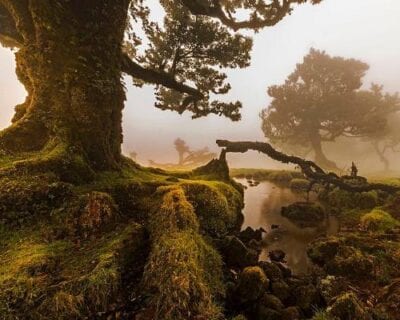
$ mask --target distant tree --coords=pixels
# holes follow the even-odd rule
[[[381,86],[373,85],[370,91],[363,91],[358,93],[358,103],[363,106],[364,112],[363,116],[364,128],[360,126],[361,127],[360,134],[365,133],[362,140],[371,142],[374,149],[384,166],[384,170],[387,171],[390,169],[390,165],[387,155],[390,152],[400,152],[400,100],[398,94],[391,95],[383,93],[383,87]]]
[[[129,154],[129,156],[132,160],[136,161],[137,156],[137,152],[133,151],[132,150]]]
[[[184,160],[185,154],[190,153],[190,149],[186,142],[180,138],[177,138],[174,142],[175,148],[178,153],[179,161],[178,159],[178,164],[181,165],[182,165]]]
[[[365,137],[381,139],[379,132],[386,127],[388,114],[394,110],[397,99],[395,95],[382,95],[382,87],[373,84],[370,90],[360,90],[363,78],[369,66],[361,61],[339,57],[332,57],[322,51],[311,49],[309,54],[305,56],[303,62],[297,65],[295,70],[287,79],[283,85],[276,85],[268,88],[268,94],[272,97],[272,101],[268,108],[263,110],[261,114],[263,132],[270,142],[285,147],[290,150],[302,148],[312,150],[315,155],[315,160],[320,166],[331,169],[337,169],[336,164],[325,156],[323,149],[323,142],[333,142],[339,137]]]

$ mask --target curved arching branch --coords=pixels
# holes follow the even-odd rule
[[[137,63],[131,60],[127,54],[123,54],[122,59],[122,71],[127,74],[137,79],[139,79],[147,83],[159,85],[169,88],[188,95],[187,99],[185,99],[185,103],[190,103],[198,101],[204,99],[204,94],[197,89],[177,81],[174,77],[165,72],[152,69],[145,68],[141,66]]]
[[[290,163],[299,166],[305,176],[310,180],[325,184],[331,184],[346,191],[353,192],[365,192],[375,190],[380,190],[385,192],[394,193],[400,191],[400,187],[393,186],[379,183],[370,183],[366,182],[359,184],[352,184],[346,181],[334,173],[330,172],[326,172],[312,161],[303,159],[299,157],[285,154],[273,148],[269,143],[261,142],[242,141],[238,142],[233,142],[225,140],[217,140],[216,142],[219,147],[224,147],[223,154],[230,152],[239,153],[244,153],[250,150],[261,152],[273,159],[283,163]]]
[[[207,5],[205,1],[197,0],[182,0],[182,3],[190,10],[192,14],[199,15],[203,15],[219,19],[223,24],[235,31],[242,29],[252,29],[257,30],[266,27],[274,26],[292,11],[292,4],[300,4],[308,1],[306,0],[272,0],[268,3],[258,4],[252,11],[248,20],[237,21],[229,11],[225,10],[219,0],[213,0],[211,5]],[[263,6],[263,14],[259,15],[258,8]],[[316,4],[322,0],[312,0],[311,3]]]

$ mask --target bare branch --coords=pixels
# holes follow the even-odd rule
[[[291,156],[278,151],[272,147],[269,143],[261,142],[242,141],[238,142],[233,142],[225,140],[217,140],[216,142],[219,147],[225,148],[224,153],[230,152],[243,153],[252,150],[263,153],[275,160],[285,163],[291,163],[299,166],[306,177],[312,181],[320,183],[331,184],[344,190],[351,192],[365,192],[375,190],[379,190],[392,193],[400,191],[400,187],[393,186],[379,183],[369,183],[365,181],[359,184],[353,184],[340,177],[334,173],[330,172],[326,172],[312,161],[303,159],[296,156]],[[363,178],[359,177],[360,182]]]

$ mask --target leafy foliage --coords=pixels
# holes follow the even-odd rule
[[[382,129],[386,127],[388,116],[399,109],[399,100],[397,95],[383,94],[382,87],[373,84],[370,90],[361,90],[362,79],[368,69],[368,65],[358,60],[339,57],[332,57],[322,51],[311,49],[309,53],[282,85],[271,86],[267,92],[273,99],[268,109],[264,109],[261,115],[263,121],[262,128],[267,138],[273,143],[291,148],[300,146],[306,149],[312,148],[316,155],[316,160],[322,165],[329,164],[322,151],[321,143],[335,141],[339,136],[354,137],[376,137],[381,135]]]

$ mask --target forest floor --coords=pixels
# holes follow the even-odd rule
[[[396,319],[394,310],[399,307],[400,285],[398,270],[400,251],[397,240],[400,209],[400,197],[372,193],[356,195],[335,190],[320,194],[321,203],[340,218],[343,232],[332,238],[317,239],[310,248],[310,257],[317,265],[314,273],[303,277],[293,276],[288,268],[280,261],[258,262],[260,231],[241,232],[243,197],[243,188],[229,177],[226,162],[215,160],[206,166],[190,172],[168,172],[158,169],[144,168],[128,160],[121,172],[103,172],[88,183],[72,183],[63,181],[50,172],[33,174],[11,169],[18,159],[0,158],[0,319],[7,319],[234,319],[296,319],[303,318],[326,319],[373,319]],[[243,173],[255,179],[268,179],[302,189],[306,183],[299,172],[271,171]],[[232,169],[232,176],[240,175]]]

